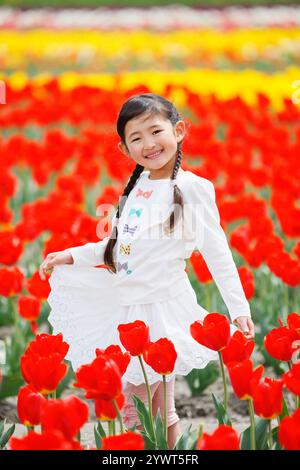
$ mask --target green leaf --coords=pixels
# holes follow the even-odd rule
[[[140,431],[140,432],[144,439],[145,445],[145,450],[154,450],[156,449],[156,445],[155,442],[152,441],[147,433],[143,430]]]
[[[280,422],[284,417],[289,416],[289,412],[285,398],[284,396],[283,399],[283,406],[281,415],[279,417]]]
[[[165,438],[163,428],[163,424],[161,416],[160,409],[158,409],[155,422],[155,430],[157,446],[157,449],[162,450],[168,450],[168,444]]]
[[[0,422],[0,439],[2,435],[2,433],[3,433],[6,420],[6,418]]]
[[[231,420],[225,410],[223,403],[213,394],[212,395],[213,399],[215,408],[217,413],[217,417],[219,425],[224,424],[230,426],[232,426]]]
[[[134,432],[136,431],[137,425],[138,424],[134,424],[132,427],[128,428],[129,431]]]
[[[186,376],[184,378],[188,385],[190,390],[193,397],[198,396],[210,385],[216,381],[220,374],[217,364],[210,362],[205,368],[201,369],[194,369]]]
[[[21,386],[25,383],[20,371],[20,370],[15,373],[8,373],[7,375],[3,375],[0,392],[0,399],[16,396],[18,393]]]
[[[255,417],[255,436],[256,450],[262,450],[266,444],[266,442],[268,434],[268,420],[267,420],[260,418]],[[248,428],[244,430],[241,434],[241,450],[249,450],[251,449],[250,442],[250,425]]]
[[[149,438],[152,442],[156,442],[156,437],[151,430],[150,417],[149,411],[145,404],[142,402],[140,398],[133,394],[132,398],[137,412],[141,422],[145,430],[149,437]]]
[[[4,428],[6,422],[6,418],[5,418],[1,421],[0,426],[0,439],[2,435],[3,434]]]
[[[102,445],[102,441],[100,433],[98,430],[98,428],[97,424],[95,424],[94,429],[94,435],[96,447],[98,450],[101,449]]]
[[[278,426],[272,429],[272,439],[273,443],[271,451],[272,450],[282,450],[282,448],[278,439],[278,432],[279,428]],[[268,450],[270,449],[268,439],[268,435],[267,433],[267,437],[263,447],[262,446],[262,450]]]
[[[100,420],[98,420],[98,424],[97,429],[99,433],[102,438],[105,437],[106,437],[106,433],[102,425]]]
[[[75,380],[75,375],[73,370],[71,366],[69,361],[66,360],[67,366],[68,364],[68,369],[66,374],[65,376],[60,382],[56,390],[56,398],[60,398],[61,395],[65,389],[67,389],[68,386],[70,382]]]
[[[196,444],[198,439],[198,434],[196,430],[191,431],[191,428],[192,424],[190,424],[188,428],[177,440],[174,446],[174,450],[193,450],[196,448]]]
[[[15,424],[13,424],[2,436],[0,440],[0,448],[3,449],[9,440],[12,435],[13,435],[15,428]]]

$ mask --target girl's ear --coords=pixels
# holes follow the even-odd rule
[[[129,156],[130,156],[130,155],[126,147],[122,141],[121,140],[118,144],[118,147],[119,149],[124,155]]]
[[[175,126],[175,131],[177,139],[177,142],[181,142],[183,139],[185,135],[186,128],[185,123],[183,120],[181,120],[177,122]]]

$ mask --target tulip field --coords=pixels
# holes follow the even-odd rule
[[[240,330],[231,335],[228,311],[200,252],[196,250],[187,262],[187,271],[199,302],[210,314],[190,326],[190,334],[199,344],[218,352],[219,360],[200,370],[195,369],[184,378],[191,395],[201,401],[202,392],[218,379],[222,385],[222,395],[213,394],[215,431],[208,433],[204,424],[185,430],[174,445],[174,450],[300,450],[300,51],[300,6],[267,8],[195,10],[177,5],[145,10],[133,9],[59,10],[17,10],[0,6],[0,446],[1,450],[61,450],[170,449],[165,411],[154,414],[149,390],[147,403],[133,397],[143,429],[127,428],[122,417],[124,402],[122,379],[130,360],[139,360],[148,386],[144,363],[162,376],[163,384],[174,368],[177,356],[171,337],[152,342],[149,327],[142,320],[118,326],[122,349],[116,345],[96,349],[94,361],[74,371],[66,357],[69,347],[62,334],[54,335],[47,319],[50,311],[47,299],[50,293],[49,273],[44,281],[39,277],[39,266],[48,253],[98,240],[96,230],[99,219],[96,208],[103,203],[116,204],[135,165],[119,151],[115,124],[121,104],[131,95],[143,92],[159,93],[172,101],[184,117],[188,131],[183,143],[182,168],[214,182],[221,223],[226,234],[251,311],[255,329],[255,340],[248,340]],[[236,430],[228,398],[230,393],[246,404],[248,424],[243,433]],[[81,429],[91,421],[88,404],[94,407],[94,442],[87,449],[81,441]],[[23,425],[23,436],[15,435],[16,425],[4,414],[5,402],[15,399],[18,423]]]

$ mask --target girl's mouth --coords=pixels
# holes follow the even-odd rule
[[[145,157],[145,158],[150,159],[155,159],[159,157],[159,156],[162,152],[162,149],[161,151],[154,153]]]

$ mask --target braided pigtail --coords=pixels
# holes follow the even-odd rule
[[[172,173],[171,180],[173,188],[174,202],[174,209],[169,218],[165,223],[165,230],[170,234],[173,230],[176,224],[180,217],[183,210],[183,196],[182,192],[176,183],[177,174],[181,165],[182,157],[183,156],[181,146],[182,148],[182,142],[179,142],[177,148],[177,155]]]
[[[117,226],[127,199],[130,193],[134,187],[140,175],[143,171],[144,167],[138,164],[137,164],[122,194],[120,203],[118,204],[118,208],[116,214],[116,223],[115,223],[104,253],[104,264],[107,265],[109,271],[113,273],[117,272],[113,257],[113,249],[117,241],[118,234],[118,230]]]

